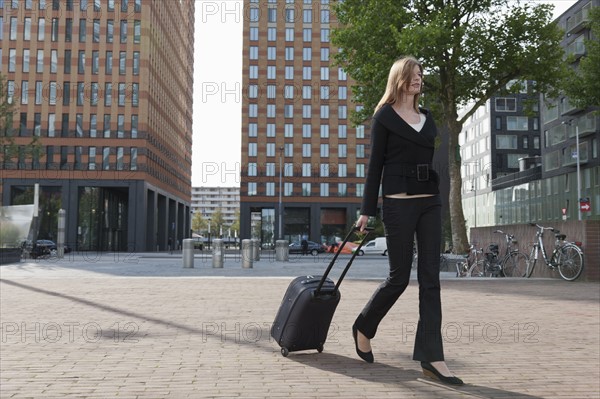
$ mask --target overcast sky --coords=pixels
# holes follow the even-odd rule
[[[242,53],[243,2],[236,0],[218,1],[196,0],[195,31],[195,48],[193,125],[192,186],[224,186],[231,187],[240,185],[239,176],[241,152]],[[535,0],[536,3],[549,3],[555,5],[554,16],[557,17],[574,4],[576,0],[541,1]]]

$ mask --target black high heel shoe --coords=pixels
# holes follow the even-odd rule
[[[434,366],[427,362],[421,362],[421,366],[423,370],[423,374],[428,377],[435,379],[447,384],[460,386],[465,384],[460,378],[453,376],[445,376],[440,373]]]
[[[358,332],[356,325],[352,326],[353,337],[355,342],[355,346],[356,352],[360,358],[367,362],[368,363],[373,363],[374,361],[374,357],[372,351],[366,352],[362,352],[358,347],[357,331]]]

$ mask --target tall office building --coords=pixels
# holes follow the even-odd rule
[[[356,219],[362,196],[369,140],[365,136],[365,126],[354,127],[349,118],[356,105],[352,101],[351,82],[342,68],[334,65],[334,55],[338,50],[330,41],[332,29],[337,25],[328,0],[288,0],[270,1],[244,0],[243,70],[242,151],[240,226],[242,238],[258,238],[267,246],[280,238],[296,241],[305,238],[319,242],[332,240],[334,236],[341,236],[352,221]]]
[[[12,134],[19,149],[17,155],[6,158],[0,167],[2,175],[2,201],[4,205],[33,203],[33,185],[39,183],[41,213],[39,238],[56,238],[58,209],[66,209],[66,242],[79,250],[147,251],[166,248],[169,238],[180,241],[190,233],[193,53],[194,43],[194,1],[102,0],[0,0],[1,73],[7,78],[9,100],[16,106]],[[27,157],[26,145],[37,135],[40,145]]]

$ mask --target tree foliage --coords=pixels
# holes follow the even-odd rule
[[[13,117],[15,110],[14,100],[10,99],[7,94],[7,89],[6,78],[0,73],[0,153],[0,165],[3,165],[5,161],[11,159],[16,155],[18,150],[13,137]]]
[[[567,80],[565,87],[565,92],[573,102],[577,106],[581,108],[596,107],[600,107],[600,12],[600,8],[592,8],[589,12],[589,26],[591,30],[591,38],[584,41],[586,51],[586,55],[580,59],[578,69],[573,71]]]
[[[394,61],[402,55],[412,55],[421,60],[425,68],[424,97],[425,105],[433,110],[441,132],[448,134],[449,150],[448,164],[450,179],[450,211],[453,247],[459,250],[467,250],[468,244],[462,207],[460,163],[458,147],[458,136],[465,121],[492,96],[505,89],[512,80],[535,81],[530,90],[556,96],[557,88],[567,72],[562,58],[564,53],[560,45],[562,33],[556,24],[551,22],[552,6],[501,0],[345,0],[334,4],[339,26],[333,33],[333,42],[342,49],[336,56],[336,60],[358,84],[353,89],[354,100],[365,107],[353,116],[354,122],[362,122],[372,115],[375,106],[383,94],[389,69]],[[516,92],[521,87],[513,85],[512,90]]]

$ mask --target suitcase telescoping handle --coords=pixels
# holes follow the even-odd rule
[[[330,262],[324,274],[321,279],[317,288],[315,292],[315,296],[319,295],[322,287],[335,263],[337,259],[343,248],[350,238],[359,228],[354,226],[346,236],[343,241],[339,246],[334,256]],[[339,278],[335,286],[333,293],[337,293],[340,285],[352,264],[352,263],[362,247],[370,233],[374,230],[372,227],[365,227],[366,233],[359,244],[359,246],[354,250],[350,259]]]

